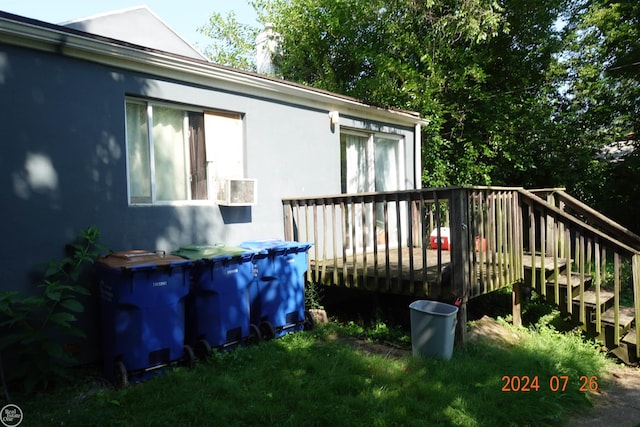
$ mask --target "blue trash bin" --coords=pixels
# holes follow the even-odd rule
[[[260,339],[260,333],[257,325],[250,325],[248,287],[254,276],[252,260],[254,253],[246,249],[220,244],[212,245],[191,245],[182,247],[173,254],[192,260],[194,264],[191,273],[191,288],[186,305],[186,327],[185,338],[187,343],[193,346],[196,354],[200,359],[205,359],[211,354],[212,348],[224,349],[243,343],[257,343]]]
[[[104,367],[105,375],[119,387],[141,380],[161,371],[163,367],[180,362],[192,367],[194,360],[193,350],[184,344],[184,302],[189,290],[189,272],[192,262],[176,256],[167,255],[163,252],[152,252],[141,250],[132,250],[105,255],[97,260],[96,265],[101,304]]]
[[[238,246],[256,251],[252,261],[255,268],[254,279],[249,288],[250,300],[250,315],[252,324],[258,325],[263,339],[282,337],[285,333],[304,329],[306,317],[304,302],[304,295],[305,275],[308,264],[308,251],[312,244],[278,240],[244,241]]]

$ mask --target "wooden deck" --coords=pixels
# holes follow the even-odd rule
[[[535,291],[568,313],[576,313],[585,331],[593,329],[597,335],[613,328],[614,336],[606,341],[610,349],[622,344],[622,331],[636,325],[636,341],[640,341],[640,331],[637,327],[640,309],[640,238],[559,189],[544,189],[533,192],[520,188],[492,187],[449,187],[283,199],[285,240],[310,242],[308,280],[320,284],[360,289],[365,291],[409,295],[413,297],[444,300],[460,297],[459,325],[466,324],[466,304],[469,299],[509,286],[513,286],[513,322],[521,325],[521,304],[527,288]],[[633,312],[620,305],[621,293],[632,291],[634,297]],[[451,245],[450,250],[432,250],[429,244],[446,236]],[[640,359],[640,347],[634,347],[633,355]],[[366,253],[352,254],[362,247]],[[592,308],[597,300],[602,307]],[[614,312],[613,318],[609,318],[608,309]],[[465,332],[463,327],[460,331],[463,342]]]
[[[316,282],[365,290],[374,290],[383,292],[412,295],[420,297],[453,299],[448,270],[451,264],[451,255],[450,251],[429,249],[415,248],[411,250],[405,247],[400,250],[398,248],[366,253],[331,259],[325,261],[313,259],[313,250],[311,254],[309,274]],[[476,260],[471,270],[473,288],[485,289],[501,281],[508,273],[510,267],[508,263],[489,261],[500,257],[482,256],[482,262]]]
[[[423,254],[422,248],[410,249],[405,247],[401,249],[382,249],[376,252],[370,252],[330,259],[325,261],[310,259],[310,272],[317,281],[330,285],[337,285],[356,288],[361,288],[365,290],[374,289],[381,291],[405,294],[413,294],[425,296],[435,293],[434,287],[439,287],[440,282],[439,278],[450,263],[450,251],[426,249]]]

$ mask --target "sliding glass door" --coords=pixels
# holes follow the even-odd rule
[[[402,138],[394,135],[386,135],[343,132],[341,136],[341,164],[342,192],[346,194],[387,191],[392,191],[404,189],[404,164],[402,160]],[[385,238],[385,227],[391,246],[397,246],[397,218],[398,213],[395,205],[389,205],[385,222],[384,207],[380,202],[374,206],[366,205],[358,205],[350,207],[346,213],[347,230],[346,243],[351,250],[361,250],[365,244],[367,249],[372,249],[374,244],[382,245],[386,243]]]

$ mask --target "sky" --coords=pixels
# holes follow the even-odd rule
[[[0,10],[30,18],[56,24],[101,14],[105,12],[129,8],[142,5],[146,5],[161,19],[191,44],[203,50],[207,43],[207,38],[197,33],[197,28],[206,24],[211,13],[216,12],[226,15],[227,11],[234,11],[239,23],[257,25],[256,15],[252,7],[244,0],[0,0]]]

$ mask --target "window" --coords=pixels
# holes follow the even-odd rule
[[[357,193],[402,190],[404,186],[403,138],[397,135],[383,134],[371,134],[355,132],[343,132],[340,137],[341,143],[341,179],[342,193]],[[378,202],[372,212],[364,211],[367,222],[371,228],[368,233],[369,239],[367,246],[371,247],[374,243],[373,236],[377,236],[376,242],[380,241],[380,235],[384,233],[384,207]],[[392,242],[397,242],[396,206],[388,206],[386,227]],[[357,235],[362,235],[362,224],[359,220],[354,225]],[[354,206],[356,218],[361,218],[363,213],[361,206]],[[347,229],[351,228],[351,212],[346,215]],[[346,236],[347,246],[351,246],[350,236]],[[363,244],[359,239],[355,243],[358,248]]]
[[[129,199],[131,204],[159,204],[180,201],[213,199],[212,183],[214,178],[225,177],[243,177],[243,141],[241,116],[236,113],[207,112],[202,110],[181,108],[173,105],[133,100],[126,101],[128,175]]]
[[[368,134],[353,132],[346,132],[341,134],[341,169],[342,193],[355,193],[379,191],[390,191],[403,189],[403,182],[404,164],[401,160],[403,138],[394,135],[378,134]]]

